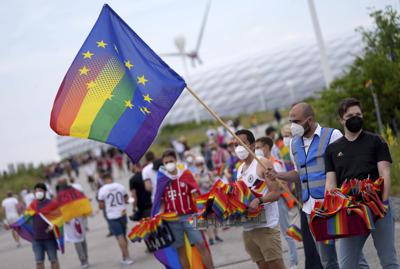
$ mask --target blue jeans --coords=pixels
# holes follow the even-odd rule
[[[197,230],[194,229],[191,225],[188,220],[191,215],[182,215],[184,216],[179,216],[179,220],[175,221],[168,222],[168,224],[174,236],[175,240],[173,244],[174,248],[180,248],[184,246],[184,234],[185,232],[187,236],[190,243],[191,244],[199,244],[203,242],[203,236],[201,231]]]
[[[32,247],[35,257],[36,264],[37,263],[43,263],[45,258],[45,253],[47,253],[49,261],[53,262],[57,261],[57,244],[56,240],[52,239],[47,239],[49,240],[33,240],[32,243]]]
[[[390,205],[389,206],[389,210],[384,218],[378,220],[375,224],[375,229],[371,231],[371,233],[373,240],[382,268],[387,269],[398,269],[400,268],[397,257],[395,246],[395,240],[394,221]],[[340,269],[353,269],[362,268],[355,262],[362,253],[362,249],[369,235],[365,236],[358,236],[340,239],[339,240],[339,253]]]
[[[286,232],[289,226],[289,214],[288,216],[289,209],[286,204],[285,200],[281,197],[278,201],[279,215],[279,221],[281,234],[283,235],[288,245],[290,257],[289,266],[293,266],[298,264],[298,260],[296,244],[295,240],[293,238],[286,234]]]

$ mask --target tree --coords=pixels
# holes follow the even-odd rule
[[[312,102],[318,116],[319,121],[329,126],[338,127],[337,114],[337,105],[343,98],[350,97],[355,97],[361,101],[363,108],[365,123],[365,129],[373,131],[378,131],[375,108],[372,97],[371,90],[365,87],[367,81],[372,80],[373,89],[376,93],[380,104],[382,119],[384,125],[389,126],[398,133],[398,125],[400,114],[400,17],[396,10],[387,6],[385,10],[374,10],[370,13],[370,17],[374,20],[374,26],[371,28],[358,28],[356,31],[360,33],[365,47],[362,55],[357,57],[347,73],[343,76],[333,81],[330,88],[321,92],[320,98]]]

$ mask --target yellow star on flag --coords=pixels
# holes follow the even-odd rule
[[[130,70],[133,66],[133,64],[128,60],[125,61],[125,66]]]
[[[79,68],[80,75],[87,75],[90,70],[91,69],[89,69],[85,66],[83,66],[80,70]]]
[[[140,107],[140,111],[144,114],[147,115],[145,114],[150,114],[151,112],[146,108],[148,107]]]
[[[142,77],[137,77],[138,81],[138,84],[146,85],[144,84],[147,82],[149,81],[145,79],[144,75],[140,76]]]
[[[125,100],[125,107],[129,107],[131,110],[133,107],[133,105],[130,100]]]
[[[115,96],[110,93],[106,95],[106,99],[110,100],[111,101],[113,96]]]
[[[146,101],[150,103],[151,103],[152,99],[153,100],[149,95],[148,93],[147,95],[143,95],[144,99],[144,101]]]
[[[87,89],[89,89],[89,90],[94,88],[96,84],[94,81],[89,81],[91,82],[87,83]]]
[[[86,58],[91,59],[91,58],[94,54],[89,51],[89,50],[86,52],[82,53],[84,57],[84,59],[88,59]]]
[[[102,40],[97,42],[96,42],[98,47],[100,47],[105,48],[107,44]]]

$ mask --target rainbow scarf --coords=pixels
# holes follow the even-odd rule
[[[53,200],[49,201],[46,205],[39,209],[39,202],[35,199],[27,209],[22,217],[15,223],[10,226],[13,229],[23,238],[31,243],[34,239],[33,222],[33,216],[39,215],[45,222],[47,222],[52,229],[57,242],[58,248],[64,254],[64,237],[63,228],[64,220],[61,212],[59,209],[59,204]]]
[[[303,240],[302,237],[301,230],[295,224],[291,224],[285,233],[297,241],[301,242]]]

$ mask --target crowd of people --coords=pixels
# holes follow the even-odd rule
[[[242,237],[245,250],[258,268],[286,268],[282,251],[281,236],[287,242],[289,259],[286,263],[290,269],[298,268],[299,259],[295,240],[286,233],[289,227],[299,221],[304,248],[305,268],[335,268],[348,269],[369,267],[362,250],[368,236],[363,235],[338,239],[332,243],[316,241],[310,230],[310,216],[316,203],[324,200],[325,193],[341,186],[346,179],[384,178],[384,189],[381,199],[387,207],[387,213],[383,218],[376,220],[375,228],[371,233],[382,268],[399,268],[395,246],[394,223],[389,202],[391,157],[386,142],[376,134],[363,130],[363,120],[361,104],[354,98],[343,99],[338,108],[338,115],[344,131],[322,126],[318,123],[312,107],[306,103],[294,104],[289,113],[289,123],[275,128],[269,125],[263,136],[256,138],[253,131],[243,128],[238,121],[227,122],[235,135],[222,128],[214,129],[210,127],[207,131],[208,140],[198,147],[190,148],[184,137],[171,141],[171,149],[166,149],[160,157],[149,150],[140,163],[131,163],[118,151],[111,149],[96,158],[89,155],[79,160],[72,158],[47,170],[46,180],[66,175],[66,179],[58,180],[56,189],[68,184],[81,191],[83,187],[75,181],[73,173],[79,177],[79,165],[85,165],[83,170],[108,227],[108,236],[114,236],[120,248],[123,266],[134,263],[129,254],[127,234],[128,220],[137,221],[162,213],[176,213],[180,218],[169,224],[175,240],[173,244],[177,251],[181,268],[189,268],[189,262],[184,245],[184,233],[200,253],[204,268],[214,268],[212,256],[207,245],[224,242],[220,231],[215,227],[208,228],[205,234],[191,226],[189,219],[197,211],[195,199],[201,195],[208,193],[219,178],[225,183],[241,181],[260,196],[250,202],[249,210],[263,206],[266,219],[260,223],[244,224]],[[20,201],[10,192],[2,203],[8,225],[14,223],[26,207],[35,199],[45,206],[54,194],[48,184],[43,182],[36,185],[33,191],[23,190]],[[44,268],[44,253],[47,252],[52,268],[59,268],[54,240],[47,232],[47,223],[35,218],[34,230],[35,238],[33,245],[37,268]],[[86,218],[77,218],[66,224],[66,240],[74,244],[83,269],[88,267],[88,252],[85,234],[88,229]],[[126,175],[123,168],[128,166],[132,175],[129,181],[129,192],[121,183],[114,181],[113,174]],[[13,235],[18,247],[20,244],[18,234],[13,231]],[[253,128],[257,125],[256,120],[252,120]],[[250,149],[255,154],[250,154],[246,148]],[[117,167],[118,171],[113,171],[113,167]],[[336,245],[340,246],[337,252]]]

